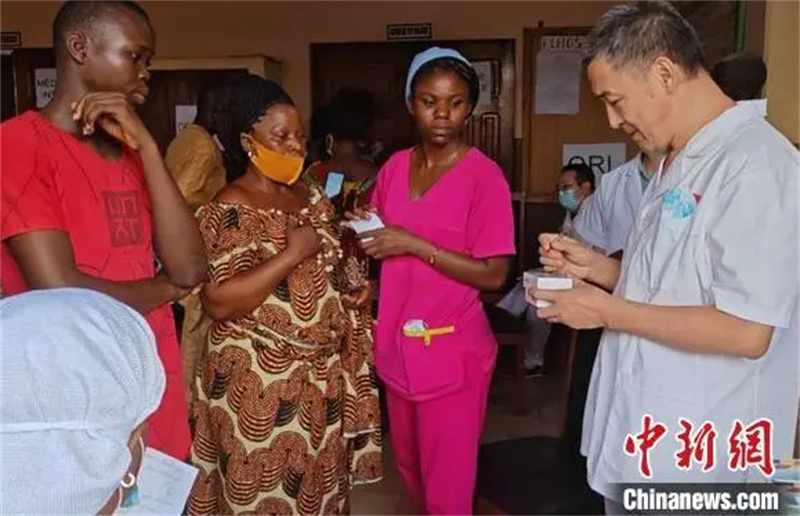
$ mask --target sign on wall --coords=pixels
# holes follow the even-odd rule
[[[22,41],[21,32],[17,31],[2,31],[0,34],[0,48],[5,49],[11,49],[18,48],[22,46]]]
[[[582,72],[582,50],[585,45],[585,36],[577,35],[542,36],[540,49],[536,56],[535,115],[570,115],[579,113],[580,91]]]
[[[626,145],[623,143],[602,143],[598,144],[565,144],[563,147],[563,165],[575,163],[583,163],[589,166],[595,174],[598,184],[600,176],[623,164],[626,160]]]
[[[387,40],[407,40],[428,39],[432,38],[432,23],[408,23],[406,24],[393,24],[387,25]]]
[[[52,98],[56,83],[56,68],[35,68],[34,73],[36,108],[40,109],[47,105]]]

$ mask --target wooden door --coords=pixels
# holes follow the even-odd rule
[[[15,49],[12,54],[15,94],[16,113],[20,114],[27,110],[37,108],[37,80],[39,81],[40,97],[39,107],[42,107],[47,99],[42,97],[41,93],[51,92],[54,86],[55,70],[55,55],[52,48],[30,48],[28,49]]]
[[[473,41],[439,41],[315,44],[311,46],[313,108],[321,107],[343,87],[359,88],[371,92],[375,99],[376,115],[373,136],[385,146],[384,158],[392,152],[413,145],[417,139],[404,99],[405,80],[408,68],[415,54],[433,45],[455,48],[479,67],[488,71],[492,78],[490,91],[484,103],[478,106],[468,124],[468,138],[471,144],[479,148],[500,164],[513,184],[514,147],[513,143],[514,117],[514,40],[479,40]]]
[[[627,155],[632,156],[635,152],[633,144],[629,143],[622,132],[611,129],[603,105],[592,94],[585,72],[582,68],[574,78],[579,82],[578,112],[574,114],[536,114],[537,55],[542,47],[542,38],[550,36],[575,36],[582,37],[588,34],[589,28],[555,28],[541,27],[524,31],[525,61],[530,66],[526,67],[523,88],[523,111],[525,115],[523,122],[525,161],[527,173],[526,182],[527,202],[548,203],[554,202],[554,193],[562,164],[562,153],[564,144],[622,143],[626,145]]]
[[[0,102],[2,105],[2,110],[0,116],[0,121],[4,121],[16,115],[16,101],[14,93],[14,81],[13,58],[11,53],[4,52],[0,57],[0,63],[1,67],[0,74]]]

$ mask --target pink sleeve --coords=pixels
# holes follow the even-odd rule
[[[498,169],[486,174],[476,183],[471,206],[466,233],[468,250],[473,258],[481,259],[498,256],[507,256],[515,254],[515,240],[514,221],[510,190],[502,171]]]

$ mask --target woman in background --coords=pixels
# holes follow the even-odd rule
[[[5,298],[0,303],[2,326],[0,373],[0,464],[0,514],[110,515],[120,507],[135,505],[137,498],[137,478],[145,447],[142,437],[146,420],[160,404],[165,388],[165,372],[157,353],[155,337],[146,320],[131,308],[99,292],[77,289],[50,289],[30,292]]]
[[[478,99],[479,83],[473,66],[457,51],[433,47],[415,56],[406,81],[406,100],[422,143],[393,155],[379,173],[372,204],[388,227],[363,235],[362,245],[369,256],[383,260],[376,348],[377,371],[387,386],[388,409],[394,455],[405,483],[408,506],[403,510],[426,514],[471,514],[479,443],[497,346],[480,301],[480,290],[499,289],[506,281],[510,255],[514,254],[514,230],[510,191],[502,170],[489,158],[464,140],[464,127]]]
[[[328,104],[316,110],[312,118],[312,133],[319,158],[308,168],[307,177],[324,190],[335,208],[339,219],[347,212],[367,207],[373,192],[376,180],[376,169],[367,155],[367,144],[372,120],[373,100],[368,92],[353,90],[342,90]],[[341,246],[343,253],[345,280],[356,287],[354,283],[360,279],[377,279],[378,269],[359,245],[354,232],[348,228],[339,225]],[[368,305],[365,310],[371,311]]]
[[[342,257],[334,228],[335,212],[320,190],[300,180],[305,156],[305,135],[300,115],[289,96],[276,84],[250,74],[232,82],[225,125],[218,134],[240,176],[228,184],[211,203],[197,213],[209,255],[209,280],[202,293],[204,310],[213,321],[197,379],[197,400],[192,411],[195,423],[192,462],[201,469],[188,503],[190,514],[347,514],[351,485],[380,480],[382,460],[379,405],[372,372],[371,329],[359,315],[369,297],[367,287],[353,292],[337,281]]]
[[[188,206],[194,211],[211,201],[226,184],[226,169],[223,154],[215,139],[220,127],[224,124],[221,118],[225,115],[222,107],[226,105],[226,82],[214,86],[206,87],[198,94],[197,113],[194,121],[179,132],[170,144],[165,155],[165,164]],[[180,349],[183,361],[184,380],[187,392],[187,401],[190,412],[193,401],[195,370],[202,346],[204,346],[209,323],[203,316],[198,287],[178,302],[182,310],[182,317],[179,310],[175,320],[180,323]]]

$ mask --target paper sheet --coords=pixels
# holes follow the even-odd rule
[[[175,105],[175,113],[176,135],[188,124],[193,123],[197,112],[197,107],[194,105]]]
[[[325,188],[325,193],[328,198],[331,199],[341,193],[344,182],[344,174],[337,172],[328,172]]]
[[[56,83],[56,68],[35,68],[34,73],[36,108],[39,109],[43,108],[52,98]]]
[[[198,472],[197,468],[184,463],[151,448],[147,448],[144,455],[138,477],[139,503],[132,507],[118,509],[114,514],[123,515],[148,515],[177,516],[181,515]]]
[[[581,53],[574,51],[549,51],[543,50],[537,53],[536,62],[535,114],[577,114],[579,110],[580,92],[582,68]]]

